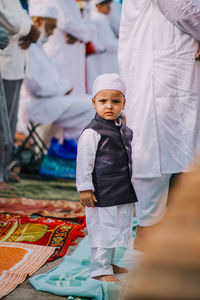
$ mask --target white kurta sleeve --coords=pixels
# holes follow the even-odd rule
[[[58,0],[60,1],[56,2],[57,8],[59,12],[58,27],[59,28],[67,33],[68,33],[74,36],[78,39],[82,41],[87,42],[91,41],[92,34],[90,28],[87,23],[81,18],[82,17],[78,18],[75,13],[77,13],[71,10],[74,9],[72,10],[76,9],[65,2],[68,2],[64,0]],[[78,5],[75,2],[74,5]],[[77,6],[77,10],[79,9]]]
[[[98,31],[98,37],[100,41],[101,39],[102,44],[106,49],[107,52],[112,53],[117,53],[118,49],[118,40],[115,36],[110,24],[109,24],[108,20],[104,19],[95,19],[94,22],[96,24]]]
[[[99,133],[92,129],[86,129],[81,136],[78,143],[77,163],[76,176],[76,183],[77,189],[80,193],[80,191],[90,190],[94,191],[94,188],[92,180],[92,174],[94,167],[95,160],[97,148],[101,137]]]
[[[0,23],[3,27],[7,29],[10,34],[16,34],[20,36],[26,36],[30,31],[32,23],[32,21],[25,10],[21,7],[20,3],[16,0],[16,4],[13,7],[9,5],[7,5],[5,0],[0,0]]]
[[[29,51],[30,55],[31,71],[31,78],[25,80],[25,86],[34,97],[39,98],[47,97],[62,96],[73,87],[70,80],[62,80],[55,64],[48,55],[44,51],[42,47],[39,43],[31,44]]]
[[[166,0],[156,0],[157,3],[161,11],[166,17],[166,18],[179,28],[181,30],[190,35],[194,38],[198,40],[200,40],[200,0]]]

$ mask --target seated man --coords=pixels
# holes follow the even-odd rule
[[[83,129],[88,123],[91,118],[94,114],[90,99],[90,95],[71,93],[72,87],[70,83],[62,80],[58,71],[54,63],[44,50],[42,46],[44,42],[46,42],[49,36],[52,35],[53,31],[56,26],[57,16],[57,12],[55,8],[49,7],[45,0],[38,2],[35,0],[30,4],[30,15],[32,16],[33,22],[40,30],[41,32],[40,38],[36,44],[31,45],[30,50],[31,71],[32,73],[31,78],[25,80],[22,87],[20,103],[19,116],[18,131],[24,131],[29,120],[35,123],[48,124],[55,122],[64,129],[64,139],[77,139]]]

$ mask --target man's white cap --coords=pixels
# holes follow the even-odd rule
[[[126,88],[125,84],[118,74],[112,73],[114,74],[102,74],[98,76],[95,80],[93,84],[92,95],[94,98],[97,94],[97,93],[103,90],[117,90],[121,92],[125,97],[126,93]]]
[[[94,0],[95,5],[97,5],[103,2],[107,2],[105,1],[110,2],[113,0]]]
[[[56,8],[53,3],[53,1],[49,0],[29,0],[29,13],[31,17],[40,17],[53,18],[57,19],[58,17],[58,13]]]

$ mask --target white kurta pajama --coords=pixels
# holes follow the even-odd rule
[[[58,0],[60,1],[55,1],[55,5],[58,11],[58,22],[57,26],[58,28],[54,30],[54,34],[50,37],[48,41],[44,46],[44,48],[48,54],[55,61],[63,79],[67,79],[70,78],[74,89],[73,92],[85,93],[85,46],[84,42],[87,42],[91,40],[92,31],[86,22],[82,19],[80,11],[75,0]],[[72,45],[66,43],[66,34],[70,34],[79,39],[76,43]]]
[[[65,138],[72,138],[77,139],[81,133],[81,132],[94,115],[94,111],[91,102],[91,96],[89,95],[74,93],[71,95],[63,95],[72,88],[69,80],[62,80],[58,71],[53,61],[46,53],[43,49],[41,44],[38,43],[30,46],[30,57],[32,76],[31,78],[24,81],[21,94],[19,113],[19,117],[18,130],[23,132],[29,119],[35,123],[48,124],[55,122],[64,129],[64,134]]]
[[[134,0],[126,0],[123,4],[120,33],[119,48],[119,60],[122,77],[126,83],[127,89],[126,100],[126,112],[127,124],[134,132],[133,154],[134,158],[135,189],[137,194],[141,193],[136,204],[136,212],[140,225],[151,225],[159,221],[164,213],[170,176],[167,175],[183,171],[193,158],[195,152],[199,145],[200,115],[199,103],[200,99],[200,64],[194,60],[200,38],[200,1],[184,0],[155,0],[151,1],[147,0],[138,1]],[[152,186],[149,193],[150,180]]]
[[[111,264],[113,260],[115,249],[117,247],[131,245],[133,241],[132,232],[133,210],[133,203],[123,205],[104,207],[93,207],[95,208],[86,207],[85,213],[86,215],[86,221],[91,251],[91,263],[90,272],[92,277],[103,275],[113,274],[113,270]],[[77,166],[76,178],[77,190],[80,191],[90,190],[94,191],[94,188],[92,180],[92,173],[94,168],[96,152],[101,135],[92,129],[86,129],[81,136],[78,143]]]

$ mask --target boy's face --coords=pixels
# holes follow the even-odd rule
[[[111,2],[107,2],[102,4],[101,3],[97,5],[97,9],[98,11],[99,12],[103,14],[108,15],[110,13],[111,9]]]
[[[116,120],[119,116],[122,110],[125,106],[125,98],[124,96],[120,91],[116,90],[101,90],[92,100],[93,105],[98,115],[104,119],[109,120]]]

